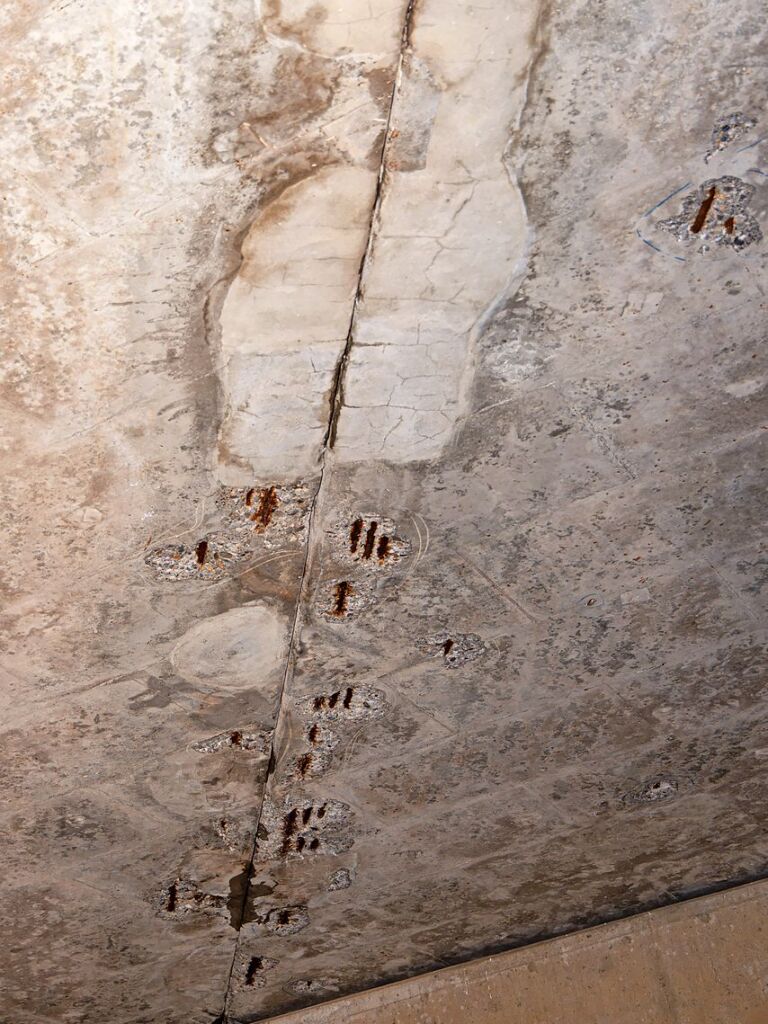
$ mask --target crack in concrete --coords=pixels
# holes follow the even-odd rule
[[[376,228],[383,196],[393,110],[402,78],[403,63],[411,42],[411,28],[417,0],[409,0],[404,15],[398,60],[385,127],[375,193],[372,204],[365,248],[361,259],[345,345],[335,369],[329,402],[328,422],[321,449],[319,480],[309,507],[305,548],[293,621],[289,637],[286,664],[279,696],[275,727],[272,736],[267,773],[263,783],[254,840],[249,861],[245,867],[246,883],[243,888],[239,919],[241,925],[245,919],[250,879],[253,873],[259,841],[258,834],[262,820],[268,784],[275,770],[275,749],[285,696],[296,654],[296,640],[300,629],[301,615],[311,557],[314,526],[323,487],[328,452],[333,449],[338,422],[343,404],[343,390],[346,371],[353,343],[358,309],[362,298],[365,273],[373,252]],[[239,928],[227,981],[222,1013],[212,1024],[234,1024],[234,1020],[228,1016],[234,971],[240,949]]]
[[[353,301],[349,327],[344,348],[337,364],[331,390],[329,420],[323,443],[322,459],[324,464],[325,453],[334,447],[339,419],[343,403],[345,377],[353,343],[358,311],[363,295],[363,284],[366,270],[372,256],[375,239],[375,230],[383,197],[387,157],[390,144],[390,132],[396,97],[401,83],[405,54],[410,46],[411,28],[416,0],[409,0],[405,13],[397,68],[384,130],[384,136],[375,192],[371,210],[367,241],[360,265],[357,286]]]

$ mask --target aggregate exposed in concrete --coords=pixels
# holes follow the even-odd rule
[[[0,455],[3,461],[2,768],[4,926],[0,1015],[18,1024],[203,1024],[247,1021],[764,873],[768,748],[764,526],[766,454],[764,17],[753,0],[574,0],[567,5],[447,0],[220,0],[95,4],[14,0],[1,8],[4,187]]]

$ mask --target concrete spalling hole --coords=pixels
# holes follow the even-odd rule
[[[309,731],[308,738],[312,745],[319,745],[323,735],[320,727],[314,731],[314,724],[328,722],[356,721],[379,718],[384,714],[387,704],[385,696],[382,691],[366,685],[347,684],[331,691],[303,697],[296,700],[295,705],[300,714],[314,723]]]
[[[224,576],[230,564],[238,556],[212,539],[202,539],[193,546],[174,544],[161,545],[152,549],[144,558],[145,564],[152,569],[162,579],[172,582],[196,579],[217,580]]]
[[[271,732],[258,732],[250,728],[245,727],[241,729],[235,729],[215,735],[209,738],[192,744],[192,750],[204,753],[211,753],[226,749],[231,749],[237,751],[254,751],[265,754],[268,750],[271,736]]]
[[[722,115],[715,122],[712,132],[710,149],[705,156],[705,162],[708,162],[715,153],[723,151],[734,142],[746,136],[757,123],[756,119],[739,110],[734,112]]]
[[[208,893],[201,889],[196,882],[188,879],[177,878],[162,890],[154,900],[157,909],[161,916],[179,919],[196,913],[215,914],[227,908],[227,896]]]
[[[630,791],[623,794],[621,799],[623,803],[628,804],[654,803],[671,799],[678,795],[680,787],[680,781],[672,776],[664,776],[660,775],[647,780]]]
[[[330,877],[327,888],[329,892],[344,890],[350,887],[353,880],[353,876],[351,870],[346,868],[340,868],[333,872]]]
[[[475,660],[485,654],[487,649],[485,644],[477,634],[452,632],[447,631],[418,639],[416,643],[417,648],[423,653],[436,658],[440,658],[447,668],[456,668]]]
[[[670,233],[679,241],[686,244],[695,244],[697,253],[703,254],[715,248],[730,247],[739,252],[763,239],[761,228],[749,208],[756,190],[754,186],[733,175],[724,175],[718,178],[708,179],[682,199],[680,214],[659,221],[658,228]]]
[[[279,961],[275,959],[261,955],[254,955],[249,957],[244,958],[241,965],[240,976],[242,980],[242,986],[250,988],[261,987],[266,984],[265,973],[273,969],[278,965]]]
[[[296,906],[276,907],[269,911],[260,921],[269,932],[278,935],[286,935],[298,933],[309,925],[310,919],[306,906]]]
[[[347,530],[347,546],[349,555],[356,561],[371,568],[386,566],[396,561],[409,551],[409,543],[397,535],[395,523],[388,518],[376,515],[360,515],[353,519]]]
[[[222,488],[216,499],[216,509],[222,523],[221,531],[240,551],[247,552],[258,548],[279,546],[302,542],[306,531],[310,502],[310,491],[305,483],[291,485],[271,484],[253,485],[246,488]]]
[[[344,852],[352,846],[353,839],[349,832],[351,807],[339,801],[306,798],[292,803],[287,799],[281,810],[271,802],[266,803],[262,815],[262,827],[256,847],[256,860],[261,863],[276,860],[282,860],[313,855],[333,856]]]

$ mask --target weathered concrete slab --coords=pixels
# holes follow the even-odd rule
[[[766,657],[765,574],[765,24],[753,2],[516,4],[246,2],[86,3],[11,2],[2,9],[2,317],[0,448],[3,475],[2,747],[5,919],[0,1012],[19,1024],[204,1024],[222,1015],[243,1023],[765,872]]]

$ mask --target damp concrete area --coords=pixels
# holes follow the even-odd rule
[[[22,1024],[246,1024],[763,876],[768,868],[764,791],[768,772],[766,477],[768,463],[766,26],[756,0],[484,0],[168,0],[164,3],[8,0],[0,11],[2,40],[0,445],[3,558],[0,564],[0,811],[4,943],[0,949],[0,1020]]]

